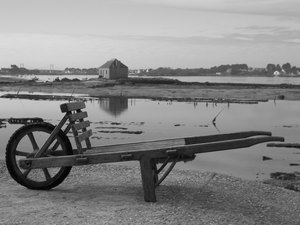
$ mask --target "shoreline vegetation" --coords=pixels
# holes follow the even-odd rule
[[[121,96],[131,98],[144,98],[160,100],[191,101],[205,101],[228,102],[244,101],[248,102],[255,101],[280,100],[300,100],[300,85],[286,84],[253,84],[237,83],[183,82],[175,79],[159,78],[133,78],[123,79],[115,81],[98,78],[81,81],[77,79],[72,79],[64,78],[60,80],[58,79],[52,82],[38,82],[31,80],[25,80],[20,78],[4,77],[0,77],[0,91],[5,92],[10,92],[10,94],[18,95],[25,92],[33,94],[37,92],[50,93],[59,93],[74,97],[74,94],[85,95],[92,97],[112,97]]]
[[[292,65],[288,62],[281,65],[278,64],[268,63],[265,68],[257,68],[251,67],[246,64],[230,64],[215,66],[208,68],[180,68],[160,67],[156,69],[148,68],[150,69],[130,69],[128,73],[140,76],[215,76],[213,75],[222,76],[296,76],[300,77],[300,68]],[[14,64],[9,68],[0,68],[0,74],[5,75],[16,75],[20,74],[24,75],[28,74],[37,75],[92,75],[98,74],[98,68],[68,68],[68,67],[63,70],[54,70],[54,68],[50,68],[50,70],[32,69],[28,69],[23,66],[19,67]]]

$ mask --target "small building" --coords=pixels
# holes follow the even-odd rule
[[[9,74],[11,73],[11,68],[1,68],[0,73],[1,74],[6,74],[4,75]]]
[[[99,76],[102,76],[103,78],[110,79],[115,79],[128,78],[128,67],[125,65],[120,61],[116,59],[111,59],[113,60],[108,61],[100,67],[99,68]]]

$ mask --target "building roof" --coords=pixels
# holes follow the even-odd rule
[[[129,68],[120,61],[116,59],[113,59],[108,61],[99,68],[108,68],[112,69],[123,68],[127,68],[127,69]]]

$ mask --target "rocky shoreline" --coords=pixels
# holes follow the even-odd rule
[[[188,102],[196,102],[217,103],[228,103],[249,104],[258,104],[258,102],[264,102],[269,101],[266,99],[238,99],[230,98],[232,99],[226,98],[228,99],[222,98],[192,98],[186,97],[188,98],[174,97],[151,97],[150,99],[154,101],[167,101]],[[0,97],[1,98],[10,98],[8,99],[16,98],[20,99],[41,100],[58,100],[77,101],[81,100],[82,101],[86,101],[90,99],[97,98],[108,98],[112,96],[97,96],[81,97],[77,96],[77,97],[70,95],[71,96],[65,95],[60,95],[42,94],[44,95],[36,94],[20,94],[16,93],[18,94],[5,94],[1,96]],[[126,97],[127,98],[142,99],[149,99],[149,97],[147,96],[126,96]],[[125,96],[120,96],[121,97],[125,98],[125,97]]]

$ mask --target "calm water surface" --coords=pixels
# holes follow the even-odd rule
[[[290,84],[300,84],[300,77],[277,77],[279,76],[271,77],[243,77],[223,76],[180,76],[176,77],[168,76],[163,76],[163,78],[176,79],[180,81],[189,82],[201,82],[222,83],[244,83],[265,84],[283,84],[281,83]]]
[[[104,145],[176,137],[195,136],[252,130],[272,131],[273,135],[285,137],[286,142],[299,143],[300,119],[299,115],[300,109],[300,101],[272,101],[256,104],[229,104],[197,103],[157,101],[142,99],[110,98],[92,100],[86,103],[89,119],[92,123],[93,135],[91,140],[93,145]],[[198,154],[194,162],[184,163],[178,163],[177,168],[214,171],[249,179],[261,179],[268,178],[271,172],[290,172],[299,170],[299,167],[289,166],[290,163],[300,163],[300,150],[284,148],[269,148],[263,143],[250,148],[211,153]],[[59,106],[63,101],[44,101],[9,99],[0,99],[1,108],[0,115],[2,119],[13,117],[41,117],[48,122],[57,124],[63,115],[60,111]],[[4,122],[0,129],[0,157],[3,158],[7,141],[12,134],[20,125],[14,125]],[[262,156],[269,156],[274,160],[263,161]],[[221,111],[214,126],[211,121]]]

